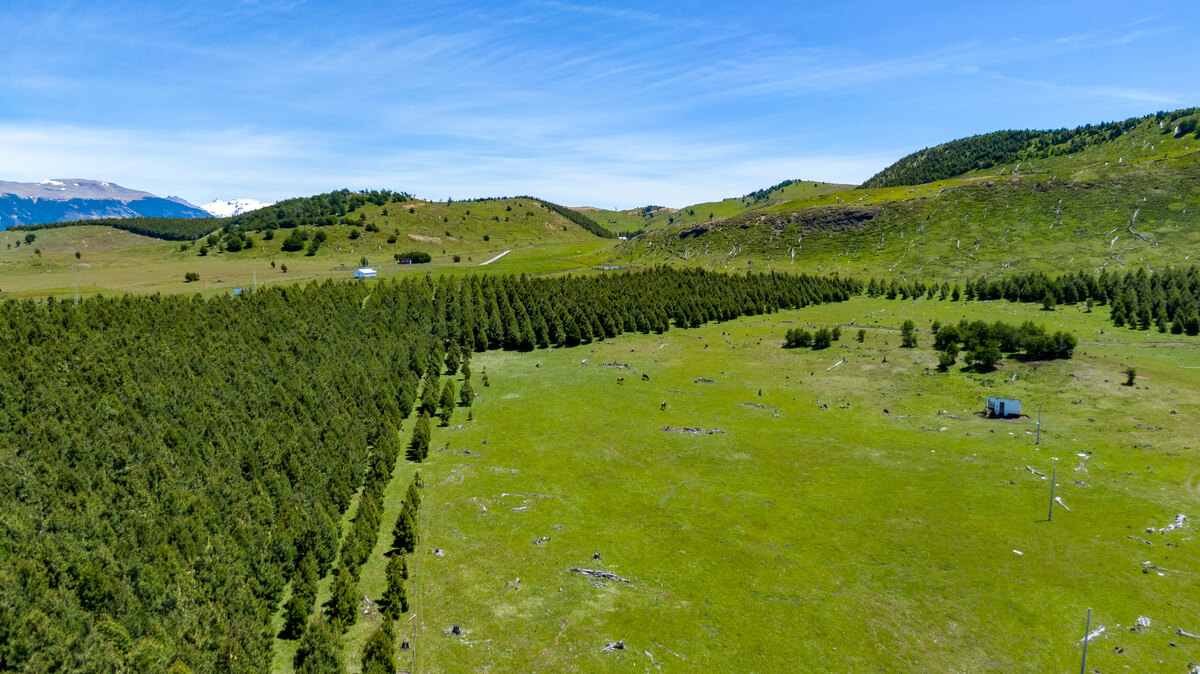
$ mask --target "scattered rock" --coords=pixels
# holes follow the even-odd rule
[[[1092,641],[1106,632],[1106,626],[1098,626],[1098,627],[1087,635],[1086,635],[1084,639],[1081,639],[1079,643],[1088,642]]]
[[[542,545],[550,540],[549,537],[543,536],[533,541],[533,545],[538,546]]]
[[[694,379],[694,383],[715,383],[717,380],[705,377],[699,377]]]
[[[626,646],[623,640],[617,641],[606,644],[602,651],[603,652],[612,652],[618,650],[625,650]]]
[[[1181,513],[1176,516],[1175,520],[1165,527],[1158,530],[1161,533],[1169,532],[1183,527],[1187,519],[1186,515]]]
[[[432,552],[435,556],[440,557],[444,557],[444,551],[439,548],[434,548]]]
[[[601,553],[597,552],[593,554],[593,559],[595,560],[599,560],[602,558]]]
[[[454,635],[461,635],[462,631],[459,623],[454,623],[449,632]]]
[[[664,426],[661,430],[666,432],[684,434],[691,434],[695,435],[702,434],[722,434],[726,432],[724,430],[715,428],[706,430],[702,428],[688,427],[680,428],[668,426]]]

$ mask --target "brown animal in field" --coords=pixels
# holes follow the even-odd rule
[[[668,402],[664,401],[660,404],[660,411],[665,411]]]
[[[624,383],[624,377],[619,377],[617,378],[617,382],[619,385]]]

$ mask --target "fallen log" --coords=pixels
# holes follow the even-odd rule
[[[570,571],[592,577],[597,578],[622,582],[627,584],[631,584],[631,581],[611,573],[597,570],[576,568],[572,567]]]

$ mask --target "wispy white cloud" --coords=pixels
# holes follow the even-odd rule
[[[411,192],[432,199],[531,194],[565,203],[627,208],[652,202],[675,206],[743,194],[788,177],[859,183],[896,157],[889,155],[828,155],[779,153],[753,144],[712,144],[655,135],[632,135],[564,137],[542,148],[501,147],[490,153],[471,146],[458,149],[395,147],[359,157],[340,156],[335,137],[262,136],[245,130],[189,132],[176,136],[116,129],[0,125],[0,166],[8,168],[5,179],[34,182],[45,178],[78,177],[104,179],[162,195],[178,193],[180,184],[189,188],[180,195],[197,204],[219,197],[248,197],[273,200],[342,188],[386,188]],[[254,193],[246,193],[246,185],[255,185]]]
[[[1182,100],[1172,95],[1135,88],[1105,85],[1091,85],[1069,84],[1047,81],[1013,78],[994,73],[988,73],[989,77],[1023,86],[1045,90],[1068,96],[1121,100],[1160,105],[1183,105]]]

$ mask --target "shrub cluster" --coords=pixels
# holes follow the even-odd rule
[[[430,254],[422,251],[414,250],[409,252],[397,253],[394,254],[394,258],[398,261],[408,258],[412,264],[429,263],[432,258]]]
[[[832,343],[840,340],[841,334],[841,327],[836,325],[831,327],[821,327],[814,331],[801,328],[791,328],[785,334],[784,348],[790,348],[811,347],[814,351],[830,347]]]
[[[1052,334],[1046,332],[1045,328],[1030,321],[1014,326],[998,321],[990,324],[982,321],[969,322],[964,320],[957,324],[941,327],[934,337],[934,349],[939,352],[939,367],[944,370],[952,365],[961,352],[968,365],[983,371],[990,370],[1002,357],[1004,353],[1019,354],[1020,358],[1031,360],[1064,359],[1072,356],[1077,343],[1075,336],[1065,331],[1059,331]]]

